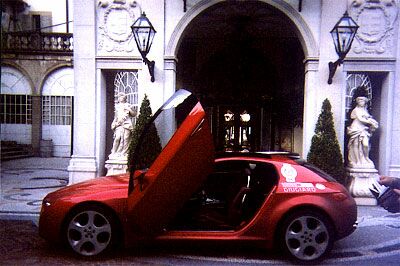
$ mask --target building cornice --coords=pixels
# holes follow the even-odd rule
[[[345,58],[343,65],[343,70],[347,72],[392,72],[396,71],[396,64],[397,60],[393,57],[379,58],[353,57]]]

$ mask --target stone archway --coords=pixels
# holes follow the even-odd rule
[[[291,6],[286,4],[278,5],[274,2],[267,1],[241,2],[201,1],[183,17],[173,34],[167,48],[167,55],[177,59],[175,87],[185,87],[191,89],[201,98],[209,110],[217,145],[221,147],[226,138],[224,119],[225,112],[233,112],[237,118],[244,112],[249,113],[251,118],[251,126],[241,127],[237,122],[232,132],[251,132],[251,150],[287,150],[302,153],[302,131],[304,76],[303,59],[314,55],[316,47],[311,35],[303,20]],[[237,140],[234,145],[238,150],[248,149],[248,145],[239,145]],[[235,133],[232,138],[244,138]],[[308,37],[299,38],[299,34],[304,34]]]
[[[285,2],[278,3],[272,0],[260,0],[257,2],[263,3],[275,8],[284,14],[285,14],[288,20],[295,25],[296,34],[299,39],[303,49],[306,59],[318,57],[318,46],[309,27],[302,17],[300,13],[295,10],[291,5]],[[165,52],[165,59],[170,60],[176,58],[177,51],[184,36],[184,33],[189,23],[201,13],[214,5],[223,2],[223,0],[201,0],[189,10],[185,14],[180,20],[172,33],[167,45]]]

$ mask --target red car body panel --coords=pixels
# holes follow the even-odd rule
[[[209,125],[205,118],[205,113],[200,104],[197,104],[187,118],[183,122],[170,141],[152,165],[145,175],[143,187],[135,186],[134,190],[128,197],[128,222],[130,229],[128,232],[128,238],[131,239],[145,235],[153,235],[162,231],[167,224],[175,215],[178,210],[184,203],[204,181],[208,174],[212,172],[214,150]],[[187,178],[187,180],[181,178],[183,177]]]
[[[128,195],[129,174],[98,178],[63,188],[47,195],[43,201],[39,224],[39,232],[42,237],[50,241],[62,241],[63,226],[68,216],[75,207],[90,203],[96,203],[108,208],[115,214],[123,231],[126,245],[136,244],[140,240],[147,239],[165,241],[175,240],[256,241],[261,242],[266,247],[272,247],[281,222],[290,212],[303,208],[317,210],[329,219],[334,227],[334,235],[337,240],[353,232],[357,216],[357,211],[355,201],[343,186],[335,182],[329,181],[298,163],[288,156],[273,154],[269,156],[229,155],[214,160],[214,151],[210,129],[202,106],[198,102],[178,127],[175,133],[151,166],[148,171],[136,171],[134,175],[136,179],[140,174],[145,174],[141,186],[135,179],[133,191]],[[201,185],[212,171],[214,163],[226,162],[231,160],[272,164],[276,171],[277,181],[256,212],[247,222],[235,230],[215,231],[166,230],[168,223],[174,218],[181,207]]]
[[[299,166],[292,160],[278,157],[271,160],[243,157],[235,157],[227,159],[218,159],[217,162],[225,160],[245,160],[263,162],[268,162],[274,164],[277,169],[281,168],[283,163],[291,163],[294,168],[298,171],[299,175],[298,181],[292,184],[312,184],[310,191],[293,190],[285,192],[282,183],[286,183],[284,178],[281,173],[278,185],[274,187],[270,194],[265,200],[261,208],[249,223],[238,231],[217,232],[197,231],[176,231],[168,232],[158,237],[161,240],[211,240],[216,241],[220,240],[243,241],[261,241],[265,247],[270,248],[273,246],[275,239],[275,233],[278,229],[279,223],[283,219],[284,215],[296,209],[305,208],[312,208],[320,211],[326,214],[333,223],[335,227],[335,235],[337,239],[344,237],[352,232],[357,218],[357,210],[354,200],[343,186],[337,183],[328,182],[313,172]],[[325,186],[324,190],[315,188],[316,183],[322,185],[321,188]],[[313,183],[309,183],[310,179],[312,179]],[[344,210],[339,212],[336,210]]]
[[[66,215],[72,210],[72,208],[80,204],[91,203],[98,203],[108,207],[113,210],[118,217],[120,221],[126,220],[126,204],[128,189],[129,174],[123,174],[123,175],[103,177],[88,181],[83,182],[69,186],[48,194],[45,198],[42,207],[39,222],[39,234],[44,238],[54,242],[60,242],[61,238],[61,232]],[[51,207],[46,205],[46,202],[51,202]]]

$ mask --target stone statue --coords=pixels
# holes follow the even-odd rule
[[[136,116],[136,112],[131,104],[127,103],[127,96],[123,93],[118,94],[118,102],[115,106],[115,114],[114,119],[111,125],[111,128],[114,132],[114,138],[113,145],[109,159],[116,158],[125,158],[126,160],[129,144],[129,140],[131,133],[133,129],[132,117]]]
[[[356,98],[356,102],[357,106],[352,110],[351,115],[352,123],[347,129],[347,134],[349,135],[348,150],[348,165],[350,168],[369,169],[375,169],[374,163],[370,160],[369,156],[370,144],[369,140],[373,132],[378,128],[379,124],[376,120],[374,120],[367,110],[367,106],[368,98],[364,96],[360,96]]]

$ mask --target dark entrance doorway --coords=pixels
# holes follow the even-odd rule
[[[177,78],[177,88],[184,87],[194,92],[202,101],[209,113],[215,142],[219,150],[239,151],[282,150],[296,151],[294,143],[296,138],[302,138],[301,133],[296,136],[294,128],[301,126],[303,113],[304,55],[299,41],[295,33],[295,27],[283,13],[273,7],[259,1],[233,2],[228,1],[214,5],[200,14],[188,25],[178,51]],[[281,145],[284,141],[289,140],[289,145]],[[233,120],[226,120],[230,115]]]
[[[216,106],[207,108],[206,110],[211,118],[210,120],[212,125],[214,140],[217,145],[217,150],[234,151],[251,151],[258,150],[257,144],[260,137],[259,130],[259,118],[258,109],[252,106],[236,105],[218,105]]]

